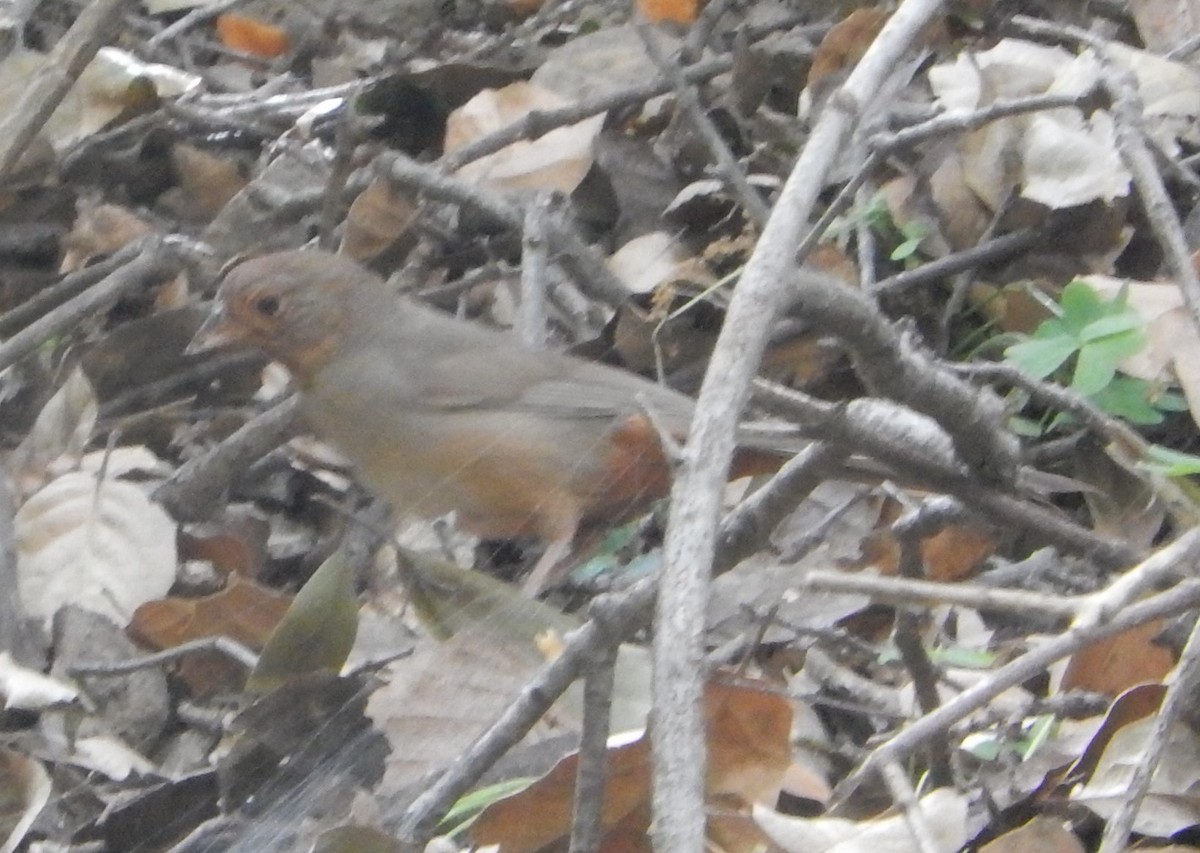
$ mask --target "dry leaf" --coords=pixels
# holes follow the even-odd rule
[[[226,636],[254,649],[261,649],[290,605],[291,597],[232,574],[224,590],[212,595],[193,599],[175,598],[150,601],[139,607],[129,626],[129,632],[136,640],[156,649],[171,648],[191,640],[216,636]],[[240,689],[246,671],[223,655],[212,653],[188,655],[180,664],[180,674],[196,696],[206,696],[223,689]]]
[[[463,167],[457,174],[466,179],[502,189],[551,189],[569,193],[577,187],[592,166],[593,158],[592,146],[603,125],[604,113],[569,126],[557,128],[535,139],[520,141]],[[567,105],[569,101],[534,84],[520,81],[500,89],[486,89],[449,115],[447,122],[444,149],[448,153],[518,120],[533,111],[554,109]]]
[[[338,550],[323,562],[295,596],[287,611],[275,627],[246,683],[247,691],[265,693],[275,689],[289,679],[321,670],[338,674],[353,647],[358,625],[358,606],[353,568],[343,552]]]
[[[171,157],[189,217],[198,221],[207,221],[217,214],[247,183],[236,160],[227,157],[223,158],[180,141],[171,149]]]
[[[40,711],[50,707],[73,703],[79,699],[79,692],[75,687],[31,669],[21,666],[14,661],[7,650],[0,653],[0,695],[4,699],[4,709],[17,709],[31,711]]]
[[[531,853],[566,836],[570,832],[575,779],[578,767],[578,753],[573,753],[557,763],[551,771],[522,791],[499,800],[486,807],[471,828],[471,840],[478,845],[499,844],[506,853]],[[638,807],[649,803],[650,743],[643,735],[630,743],[627,738],[611,738],[607,756],[605,795],[601,813],[601,826],[606,830],[618,825],[627,816],[645,812]],[[639,829],[645,833],[646,824]]]
[[[163,596],[174,582],[176,573],[175,522],[137,486],[117,479],[99,480],[90,473],[72,472],[55,479],[32,496],[16,513],[14,521],[18,552],[18,581],[20,596],[27,615],[49,621],[60,607],[70,603],[107,616],[124,626],[141,603]]]
[[[545,0],[507,0],[506,5],[510,13],[518,18],[525,18],[537,12],[542,6]]]
[[[377,177],[354,200],[346,216],[339,252],[363,263],[367,263],[396,243],[408,230],[416,218],[418,210],[411,198],[391,181]]]
[[[637,0],[638,11],[651,23],[672,22],[685,25],[693,23],[696,19],[699,8],[699,0]]]
[[[1024,825],[1004,834],[980,848],[980,853],[1084,853],[1084,847],[1064,821],[1046,816],[1037,816]]]
[[[717,677],[705,687],[705,704],[708,751],[707,795],[723,815],[758,801],[774,801],[792,757],[788,741],[792,717],[790,702],[777,691],[761,683]],[[488,805],[472,827],[471,836],[476,844],[500,844],[507,853],[530,853],[566,836],[570,832],[578,754],[574,752],[560,761],[551,771],[525,789]],[[627,736],[612,737],[607,754],[608,768],[601,822],[605,830],[604,849],[622,849],[621,844],[633,844],[635,849],[646,845],[650,811],[650,745],[644,734],[631,742]],[[735,836],[730,823],[722,822],[722,838],[728,840]]]
[[[45,483],[52,463],[64,457],[71,463],[77,463],[91,435],[99,411],[95,392],[82,369],[77,366],[42,409],[28,433],[6,461],[5,466],[16,481],[22,494],[28,494]]]
[[[78,206],[78,215],[65,242],[66,249],[58,271],[65,273],[75,272],[86,266],[97,256],[111,254],[153,232],[151,225],[127,209],[114,204],[95,204],[81,200]]]
[[[815,88],[826,78],[838,71],[856,64],[881,30],[890,14],[881,8],[867,7],[855,10],[829,30],[818,47],[808,74],[807,85],[810,89]]]
[[[1129,193],[1130,177],[1114,144],[1111,118],[1100,109],[1085,116],[1078,110],[1065,109],[1003,119],[961,136],[953,151],[938,164],[933,185],[946,237],[958,248],[977,240],[990,214],[998,211],[1015,192],[1050,209],[1079,206],[1097,200],[1108,203]],[[1039,45],[1017,39],[1005,39],[986,51],[960,55],[954,63],[941,64],[929,70],[929,81],[943,108],[951,114],[976,110],[998,99],[1041,94],[1079,95],[1090,91],[1100,75],[1095,58],[1086,54],[1077,57],[1060,48]]]
[[[1135,685],[1161,681],[1175,666],[1174,656],[1168,647],[1152,642],[1164,630],[1165,624],[1162,620],[1156,620],[1087,646],[1071,658],[1062,681],[1062,690],[1075,689],[1093,691],[1114,697]]]
[[[1154,770],[1149,789],[1134,819],[1133,831],[1144,835],[1166,837],[1200,823],[1200,740],[1192,729],[1176,721],[1169,729],[1166,747]],[[1155,717],[1146,717],[1121,728],[1112,735],[1089,781],[1071,795],[1071,800],[1086,807],[1107,820],[1126,802],[1133,775],[1144,760],[1144,753],[1156,721]]]
[[[200,77],[163,64],[147,63],[118,48],[107,46],[101,48],[70,89],[43,128],[42,135],[60,151],[100,130],[129,110],[143,110],[157,98],[176,97],[200,86]],[[10,112],[26,89],[31,76],[45,67],[48,55],[18,49],[0,61],[0,110]]]
[[[921,853],[921,849],[912,836],[902,815],[897,814],[864,822],[828,817],[806,819],[788,817],[763,806],[755,806],[754,817],[775,844],[788,853],[904,853]],[[919,800],[918,806],[932,835],[937,851],[948,853],[959,850],[970,838],[966,825],[967,799],[950,789],[943,788],[934,791]]]
[[[0,838],[3,842],[0,853],[11,853],[18,848],[32,824],[49,800],[53,787],[50,777],[40,762],[6,747],[0,747]]]
[[[266,58],[275,58],[287,52],[291,47],[290,40],[285,30],[250,16],[227,12],[220,15],[216,21],[216,30],[222,44],[231,49]]]

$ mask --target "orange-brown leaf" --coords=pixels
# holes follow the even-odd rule
[[[699,10],[698,0],[638,0],[637,6],[642,15],[652,23],[659,23],[667,21],[683,24],[690,24],[695,21]]]
[[[233,13],[225,13],[217,17],[216,30],[222,44],[230,49],[266,58],[276,58],[291,49],[290,39],[283,29],[252,17]]]
[[[261,649],[290,604],[292,598],[235,575],[230,576],[227,587],[214,595],[190,599],[174,597],[148,602],[137,609],[128,630],[137,641],[156,649],[172,648],[188,641],[209,637],[226,636],[255,649]],[[223,655],[205,652],[184,657],[178,672],[196,696],[208,696],[222,689],[240,687],[245,675],[244,669]]]

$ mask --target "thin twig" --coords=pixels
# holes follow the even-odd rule
[[[75,296],[80,294],[128,263],[141,252],[138,245],[130,245],[118,251],[109,257],[67,275],[54,284],[44,288],[30,298],[0,316],[0,336],[8,337],[24,326]]]
[[[954,455],[948,439],[932,421],[922,422],[922,417],[889,403],[871,399],[859,399],[840,407],[809,395],[761,381],[755,381],[756,397],[799,421],[808,434],[849,448],[884,463],[897,476],[911,479],[928,487],[955,496],[991,523],[1011,525],[1035,534],[1045,542],[1088,557],[1107,568],[1124,567],[1138,560],[1142,552],[1124,542],[1108,539],[1080,526],[1060,514],[1011,494],[981,485]]]
[[[982,612],[1039,615],[1060,619],[1073,619],[1087,603],[1086,598],[1048,596],[1044,593],[1009,589],[1000,589],[969,584],[947,584],[931,581],[824,570],[811,570],[803,577],[803,588],[815,591],[866,595],[874,601],[887,604],[932,607],[943,604],[973,609]]]
[[[0,178],[9,176],[30,144],[62,101],[80,75],[120,24],[133,0],[93,0],[78,16],[66,33],[60,38],[42,66],[22,89],[19,101],[0,125]]]
[[[704,112],[694,88],[685,81],[678,66],[666,55],[656,33],[646,23],[637,23],[636,28],[648,55],[664,76],[671,80],[677,102],[694,128],[700,135],[715,161],[717,171],[733,190],[750,219],[761,227],[769,215],[769,208],[749,182],[747,177],[723,138],[713,123]]]
[[[656,676],[652,695],[654,711],[652,825],[653,844],[659,853],[693,853],[704,848],[704,784],[706,769],[702,699],[705,615],[724,477],[734,448],[737,418],[748,396],[751,377],[762,356],[767,338],[765,331],[782,304],[798,242],[806,228],[829,171],[853,129],[912,40],[941,5],[935,0],[904,0],[847,79],[827,103],[783,189],[735,291],[705,377],[686,446],[684,464],[674,484],[664,552],[662,591],[657,605],[653,655]]]
[[[975,268],[984,264],[994,263],[1011,259],[1030,251],[1046,239],[1042,230],[1035,228],[1026,228],[978,244],[972,247],[929,262],[913,269],[904,271],[877,282],[870,290],[873,296],[889,296],[919,285],[937,281]]]
[[[166,247],[160,238],[148,238],[136,246],[119,253],[125,262],[88,289],[58,306],[10,337],[0,345],[0,370],[7,368],[55,336],[62,334],[82,320],[109,307],[121,297],[151,283],[162,281],[178,271],[181,263]]]
[[[593,853],[600,849],[603,832],[602,822],[608,773],[608,748],[614,680],[614,672],[619,638],[611,638],[610,642],[603,642],[593,649],[585,672],[582,727],[573,802],[573,815],[568,853]],[[599,607],[608,606],[601,600]],[[603,617],[598,624],[605,624]]]
[[[296,433],[300,399],[293,396],[258,415],[210,450],[184,464],[165,482],[155,490],[153,497],[178,521],[196,521],[208,517],[219,504],[220,497],[233,479],[251,464]]]
[[[121,661],[89,664],[77,663],[70,666],[69,673],[72,678],[91,677],[115,677],[173,662],[188,655],[203,652],[218,652],[236,661],[250,670],[257,665],[258,655],[244,645],[226,636],[217,636],[195,639],[158,652]]]
[[[436,162],[437,167],[449,173],[521,140],[537,138],[557,128],[577,123],[598,114],[642,103],[672,91],[672,82],[664,76],[640,86],[606,93],[568,106],[552,110],[536,110],[509,124],[462,147],[446,153]],[[696,63],[682,70],[683,77],[689,84],[703,82],[729,70],[733,63],[730,57],[721,57]]]
[[[842,800],[858,787],[871,774],[895,760],[901,760],[929,738],[944,735],[949,728],[1008,689],[1044,671],[1047,666],[1091,644],[1155,620],[1179,614],[1200,605],[1200,581],[1188,580],[1167,591],[1130,606],[1105,623],[1073,628],[1020,656],[942,705],[939,709],[911,723],[874,750],[866,760],[837,787],[836,798]]]
[[[431,167],[425,166],[397,152],[380,155],[375,166],[386,179],[417,190],[432,198],[465,206],[520,234],[524,224],[524,212],[522,208],[483,189],[443,174]],[[586,244],[570,224],[559,221],[549,221],[547,231],[548,238],[558,254],[557,261],[590,295],[614,306],[622,305],[628,296],[625,286],[611,271],[600,256]]]
[[[937,843],[927,821],[905,771],[898,762],[893,761],[886,764],[881,770],[881,775],[891,794],[894,802],[900,807],[909,831],[919,853],[942,853],[942,849]]]
[[[537,194],[526,208],[522,242],[520,289],[520,299],[517,314],[516,330],[521,341],[530,349],[545,349],[548,337],[547,303],[549,286],[548,273],[547,230],[551,200],[549,193],[542,192]]]

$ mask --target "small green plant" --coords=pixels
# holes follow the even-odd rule
[[[1166,412],[1186,410],[1186,402],[1181,395],[1163,391],[1150,382],[1120,373],[1120,362],[1142,350],[1146,343],[1141,318],[1127,303],[1127,293],[1123,289],[1113,300],[1104,300],[1084,281],[1074,280],[1065,287],[1058,305],[1050,305],[1056,316],[1042,322],[1028,339],[1008,347],[1005,351],[1005,358],[1038,379],[1054,378],[1090,399],[1105,412],[1141,426],[1161,423]],[[1062,420],[1056,419],[1048,428],[1058,425]]]
[[[844,226],[849,227],[858,218],[865,222],[885,244],[894,246],[889,254],[889,261],[902,262],[909,266],[916,263],[918,250],[921,243],[931,232],[931,228],[924,222],[915,219],[900,225],[894,218],[882,194],[877,194],[866,208],[857,216],[845,221]]]

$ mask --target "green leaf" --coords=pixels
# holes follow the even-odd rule
[[[1111,382],[1090,396],[1093,402],[1106,412],[1139,425],[1156,425],[1164,419],[1161,411],[1150,403],[1150,385],[1146,381],[1130,377],[1115,377]]]
[[[457,836],[470,827],[483,809],[495,802],[523,791],[536,781],[536,777],[519,777],[505,780],[469,793],[457,801],[438,825],[439,832],[444,835]]]
[[[358,605],[354,585],[354,573],[340,548],[322,563],[301,589],[268,640],[247,682],[246,690],[265,694],[292,678],[321,670],[339,672],[348,657],[357,633]]]
[[[1144,337],[1141,332],[1142,321],[1134,312],[1127,310],[1120,314],[1104,317],[1089,323],[1080,331],[1080,340],[1085,343],[1092,342],[1110,336],[1117,336],[1131,334],[1137,338],[1139,349],[1144,343]]]
[[[1039,438],[1044,434],[1045,430],[1041,422],[1029,418],[1018,416],[1012,416],[1009,420],[1009,427],[1018,437]]]
[[[1040,339],[1036,338],[1007,347],[1004,353],[1006,359],[1012,362],[1035,378],[1041,379],[1049,376],[1065,363],[1077,349],[1077,344],[1071,337],[1058,336]]]
[[[874,230],[881,233],[887,232],[891,233],[897,230],[893,224],[889,208],[882,194],[877,194],[862,212],[862,219]]]
[[[1180,412],[1189,410],[1188,401],[1184,395],[1175,392],[1165,391],[1160,391],[1151,395],[1150,400],[1151,404],[1161,411],[1166,412]]]
[[[1090,396],[1098,393],[1111,383],[1116,373],[1116,362],[1110,358],[1103,347],[1090,345],[1080,350],[1076,362],[1070,386],[1081,394]]]
[[[1109,313],[1104,302],[1090,286],[1078,279],[1072,281],[1064,288],[1060,301],[1062,312],[1060,316],[1064,327],[1074,335],[1079,336],[1088,325]]]
[[[1052,714],[1044,714],[1037,717],[1028,725],[1026,737],[1022,739],[1024,743],[1024,747],[1022,757],[1027,760],[1033,756],[1040,748],[1046,744],[1059,727],[1057,718]]]
[[[1180,477],[1200,474],[1200,457],[1177,451],[1158,445],[1151,445],[1148,450],[1147,458],[1143,465],[1147,468],[1169,477]]]
[[[1049,318],[1043,321],[1033,333],[1032,338],[1042,340],[1060,337],[1070,339],[1073,343],[1077,344],[1078,342],[1072,332],[1057,318]]]
[[[915,254],[921,242],[922,237],[910,237],[899,244],[889,255],[889,259],[893,261],[900,261],[907,260]]]
[[[1071,387],[1086,395],[1094,394],[1111,382],[1116,373],[1120,362],[1139,351],[1143,344],[1139,338],[1131,336],[1114,336],[1091,342],[1080,348],[1075,370],[1071,382]]]

